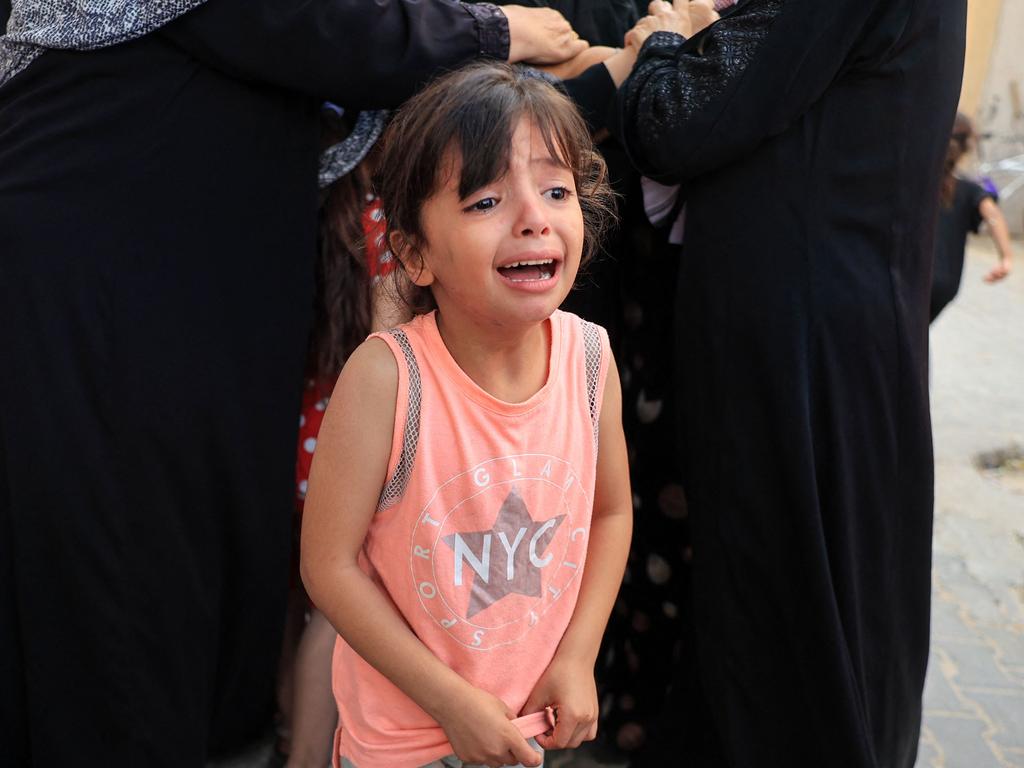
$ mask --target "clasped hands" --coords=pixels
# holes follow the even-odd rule
[[[648,7],[648,15],[640,19],[633,28],[626,33],[622,50],[606,46],[590,46],[578,37],[561,14],[550,9],[534,9],[517,6],[505,6],[510,22],[510,29],[521,12],[542,10],[546,14],[543,21],[546,29],[555,37],[544,46],[545,54],[542,58],[524,59],[555,76],[564,79],[576,77],[595,64],[617,57],[622,59],[625,65],[623,75],[627,74],[647,38],[656,31],[669,31],[690,38],[719,18],[711,0],[675,0],[671,3],[660,0],[653,0]],[[617,85],[621,77],[615,77]]]
[[[640,20],[625,36],[625,47],[634,47],[637,52],[650,35],[657,31],[673,32],[686,37],[692,37],[718,19],[719,15],[714,9],[712,0],[675,0],[671,3],[661,0],[653,0],[648,7],[648,15]]]
[[[466,763],[496,767],[520,763],[525,766],[539,766],[543,757],[528,744],[512,723],[516,715],[498,698],[467,683],[462,693],[440,708],[439,721],[457,756]],[[534,687],[521,711],[523,715],[539,712],[550,706],[555,712],[555,725],[553,730],[536,738],[537,743],[544,749],[574,748],[597,735],[598,699],[593,673],[593,664],[570,657],[555,657]]]

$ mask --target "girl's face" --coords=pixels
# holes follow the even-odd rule
[[[508,171],[504,176],[469,194],[464,200],[457,194],[461,162],[457,161],[443,188],[425,202],[420,215],[426,242],[421,249],[422,271],[414,277],[416,284],[430,287],[442,316],[491,327],[531,325],[546,320],[562,302],[574,283],[582,253],[584,231],[583,218],[571,169],[550,154],[536,125],[524,118],[513,134]]]

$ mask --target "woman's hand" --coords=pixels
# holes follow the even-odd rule
[[[556,724],[552,733],[537,737],[537,741],[545,749],[576,748],[584,741],[596,738],[599,707],[592,666],[566,659],[560,659],[556,656],[533,689],[522,711],[523,716],[541,711],[550,706],[555,712]]]
[[[512,722],[515,716],[500,699],[482,690],[467,685],[467,693],[451,700],[439,714],[438,721],[447,736],[456,756],[465,763],[491,766],[497,768],[508,765],[540,766],[542,761],[542,755],[532,748]]]
[[[691,35],[695,35],[705,28],[719,19],[719,14],[714,8],[711,0],[675,0],[675,5],[678,10],[682,10],[679,6],[685,6],[689,16],[691,27]]]
[[[648,7],[648,16],[640,19],[632,29],[626,33],[624,41],[626,47],[638,52],[650,35],[657,31],[663,31],[672,32],[687,37],[691,36],[691,25],[688,11],[685,7],[689,3],[683,0],[677,4],[684,7],[682,12],[671,4],[662,0],[653,0]]]
[[[618,49],[605,46],[590,46],[569,60],[553,65],[543,65],[538,68],[563,80],[573,78],[578,76],[595,64],[604,62],[618,53]]]
[[[501,7],[509,23],[510,43],[509,61],[513,63],[522,62],[534,64],[557,64],[571,59],[588,48],[588,43],[580,39],[567,20],[557,11],[547,8],[530,8],[513,5]]]

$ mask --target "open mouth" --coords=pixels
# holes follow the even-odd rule
[[[532,282],[549,280],[554,276],[556,269],[556,262],[552,259],[536,259],[534,260],[525,260],[511,263],[497,268],[500,274],[512,282]]]

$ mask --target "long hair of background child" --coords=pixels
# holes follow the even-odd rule
[[[364,341],[371,329],[371,286],[366,259],[366,248],[362,217],[372,190],[371,177],[363,162],[322,192],[319,220],[319,251],[316,266],[316,284],[309,359],[314,370],[309,372],[318,379],[333,382],[350,354]],[[325,146],[341,141],[348,129],[341,118],[324,115],[322,129]]]

